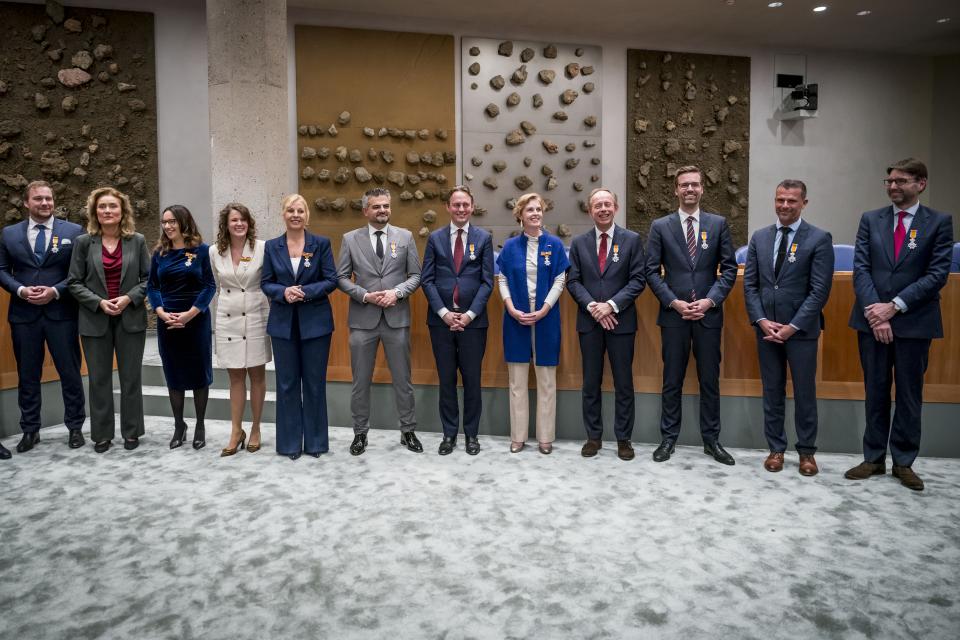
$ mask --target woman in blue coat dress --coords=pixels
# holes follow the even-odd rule
[[[192,448],[201,449],[205,444],[204,420],[209,390],[213,378],[212,371],[211,322],[208,307],[217,289],[209,261],[209,251],[189,210],[181,205],[173,205],[164,210],[161,217],[161,233],[153,255],[147,289],[147,296],[158,317],[157,328],[158,344],[175,423],[174,435],[170,442],[170,449],[180,447],[186,437],[187,426],[183,417],[186,390],[193,390],[196,423]]]
[[[504,302],[503,341],[505,358],[508,364],[511,434],[511,452],[516,453],[523,449],[527,438],[529,413],[527,384],[529,364],[533,358],[537,380],[537,412],[536,429],[539,451],[544,454],[551,453],[556,428],[556,376],[561,340],[561,323],[558,303],[565,284],[566,272],[569,262],[561,240],[545,231],[542,224],[546,204],[538,193],[528,193],[519,198],[514,208],[515,218],[522,227],[521,234],[506,241],[497,260],[500,272],[499,289]]]
[[[271,303],[266,332],[271,338],[275,363],[277,387],[277,453],[296,461],[303,452],[316,458],[328,451],[328,421],[325,391],[327,366],[332,332],[334,328],[332,311],[328,297],[337,287],[337,278],[329,239],[308,232],[309,208],[304,198],[297,193],[284,198],[281,209],[286,229],[285,235],[266,241],[261,288]]]

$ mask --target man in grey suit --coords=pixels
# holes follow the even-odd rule
[[[783,468],[787,440],[784,428],[786,380],[786,368],[789,363],[793,383],[799,471],[804,476],[817,475],[818,468],[814,457],[818,425],[816,387],[818,339],[824,324],[822,311],[831,291],[834,260],[831,234],[801,219],[801,213],[807,203],[806,186],[802,181],[786,179],[776,187],[775,206],[778,223],[757,230],[750,239],[744,274],[744,292],[747,315],[756,329],[760,370],[763,389],[764,431],[770,452],[763,465],[768,472],[780,472]]]
[[[351,404],[355,436],[350,449],[352,455],[361,455],[366,449],[370,409],[370,389],[378,346],[382,340],[391,376],[401,431],[401,443],[414,452],[423,452],[422,446],[415,434],[416,423],[410,361],[410,307],[408,298],[420,285],[421,269],[417,248],[410,231],[389,225],[391,197],[389,190],[377,187],[369,190],[362,196],[362,210],[368,224],[343,236],[338,263],[338,287],[351,297],[348,318],[353,382]]]

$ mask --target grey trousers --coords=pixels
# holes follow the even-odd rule
[[[411,382],[410,327],[391,328],[382,317],[377,327],[371,330],[350,328],[349,344],[351,353],[352,384],[351,409],[355,434],[365,434],[370,426],[370,391],[378,347],[382,341],[386,358],[391,375],[395,401],[401,432],[411,432],[415,430],[416,423],[414,393]]]
[[[123,330],[121,317],[111,317],[107,332],[102,336],[80,336],[88,368],[89,384],[89,412],[91,420],[91,438],[95,443],[115,438],[115,422],[112,371],[115,353],[116,357],[121,396],[120,407],[121,436],[126,439],[142,437],[145,432],[141,377],[141,372],[146,332],[129,333]]]

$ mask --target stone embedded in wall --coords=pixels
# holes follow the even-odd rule
[[[492,118],[496,118],[499,115],[500,111],[499,107],[495,104],[491,103],[486,106],[485,111],[486,115]]]
[[[511,76],[511,82],[516,85],[523,85],[527,79],[528,75],[526,65],[521,65]]]
[[[363,156],[359,149],[351,149],[348,155],[349,161],[353,163],[358,163],[362,162]]]
[[[99,61],[109,58],[113,55],[113,48],[111,45],[102,43],[95,46],[93,50],[93,55],[96,60]],[[118,66],[116,70],[119,70]],[[117,72],[111,71],[113,73]]]
[[[514,107],[519,104],[521,99],[518,93],[514,92],[506,97],[506,102],[507,106]]]
[[[520,129],[515,129],[508,133],[505,139],[506,144],[511,146],[515,146],[523,143],[526,139],[524,134]]]
[[[369,182],[372,178],[372,176],[368,170],[362,166],[354,167],[354,177],[358,183],[364,183]]]
[[[533,182],[527,175],[522,175],[515,178],[514,183],[519,190],[525,190],[532,186]]]
[[[345,126],[351,122],[351,116],[350,112],[345,110],[341,112],[338,116],[337,120],[337,124],[342,125],[340,126]]]
[[[499,45],[498,50],[499,55],[508,57],[512,55],[513,49],[513,43],[510,41],[504,41]]]
[[[543,104],[543,99],[541,94],[537,93],[532,96],[532,104],[534,108],[540,108]]]
[[[492,164],[492,169],[498,173],[502,173],[507,167],[507,163],[502,160],[498,160]]]
[[[61,69],[57,75],[58,79],[64,86],[72,88],[80,86],[89,82],[93,78],[90,74],[80,69],[72,68],[74,69]]]
[[[500,91],[505,85],[505,81],[501,75],[495,75],[489,82],[490,86],[495,90]]]
[[[576,90],[568,89],[564,90],[560,96],[560,100],[563,104],[568,105],[572,104],[576,100],[579,94]]]
[[[489,177],[483,180],[483,185],[488,188],[495,191],[498,187],[498,183],[493,177]]]
[[[93,65],[93,56],[89,51],[81,50],[72,55],[71,62],[74,66],[86,71]]]
[[[525,120],[520,122],[520,128],[526,136],[533,136],[536,132],[536,128],[534,124]]]
[[[338,197],[330,202],[330,207],[333,211],[342,212],[346,208],[347,204],[346,199],[342,197]]]
[[[541,143],[546,151],[551,154],[556,154],[559,150],[559,146],[555,143],[549,140],[545,140]]]
[[[551,84],[555,80],[556,76],[556,72],[549,69],[545,69],[538,72],[538,77],[541,82],[547,85]]]
[[[558,110],[552,114],[552,119],[560,122],[565,121],[569,118],[566,112],[562,110]]]
[[[338,167],[333,179],[335,183],[339,184],[343,184],[349,181],[351,176],[351,172],[348,168],[344,166]]]
[[[71,113],[75,111],[79,105],[78,99],[74,95],[69,95],[62,99],[61,106],[62,110],[66,113]]]
[[[595,84],[592,82],[587,82],[582,85],[582,89],[584,93],[588,94],[593,92],[595,89]]]
[[[545,58],[552,59],[556,58],[558,53],[557,46],[550,44],[543,49],[543,55]]]
[[[572,79],[576,77],[580,72],[580,67],[579,63],[572,62],[568,64],[564,67],[564,72],[567,78]]]
[[[473,62],[468,68],[468,73],[475,76],[479,74],[481,67],[478,62]]]

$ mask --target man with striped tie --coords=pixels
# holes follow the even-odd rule
[[[682,389],[691,347],[696,358],[700,392],[700,430],[705,452],[721,464],[734,465],[734,458],[720,446],[719,379],[721,355],[722,305],[733,286],[737,273],[737,264],[728,226],[724,217],[699,210],[704,188],[702,170],[691,165],[678,168],[675,179],[675,192],[679,201],[679,210],[652,222],[646,249],[645,275],[648,285],[661,302],[657,323],[661,328],[663,371],[660,426],[662,441],[652,456],[655,461],[662,462],[670,458],[680,431]]]

